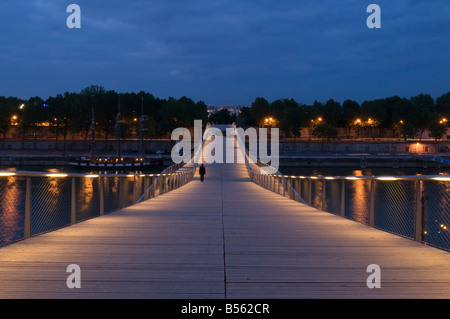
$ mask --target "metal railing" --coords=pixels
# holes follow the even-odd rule
[[[247,170],[250,178],[253,182],[280,195],[327,212],[360,222],[372,227],[380,229],[420,242],[446,250],[450,250],[450,175],[425,176],[421,175],[407,176],[359,176],[355,177],[331,176],[285,176],[278,170],[273,174],[265,174],[255,169],[261,162],[252,168],[250,164],[247,151],[243,143],[237,135],[238,144],[245,158]]]
[[[205,140],[204,138],[194,151],[192,158],[193,165],[175,164],[165,169],[159,174],[90,174],[58,173],[19,171],[0,171],[0,247],[15,242],[68,226],[88,219],[100,216],[141,202],[158,196],[178,188],[189,182],[193,179]]]
[[[182,172],[177,171],[177,165],[173,165],[160,174],[84,174],[5,171],[0,172],[0,246],[61,228],[133,205],[140,201],[156,197],[179,187],[191,181],[194,174],[193,170]]]

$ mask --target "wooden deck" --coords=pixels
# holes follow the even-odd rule
[[[450,298],[450,254],[446,252],[317,210],[268,191],[250,182],[243,164],[208,164],[206,179],[203,184],[196,178],[184,187],[131,207],[5,247],[0,249],[0,298],[175,298],[179,299],[272,298]],[[70,263],[81,266],[81,289],[70,289],[66,287],[67,267]],[[369,264],[378,264],[381,268],[381,289],[369,289],[365,283],[369,274],[365,271]]]

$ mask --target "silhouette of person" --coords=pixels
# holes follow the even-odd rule
[[[204,175],[206,174],[206,170],[203,164],[202,163],[200,169],[199,167],[200,181],[203,182],[204,180]]]

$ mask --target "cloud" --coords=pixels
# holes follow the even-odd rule
[[[448,90],[444,85],[446,74],[450,73],[447,55],[450,40],[448,36],[450,8],[446,0],[424,1],[419,0],[377,1],[382,9],[382,30],[370,30],[365,26],[367,3],[356,0],[340,2],[329,0],[315,1],[223,0],[154,0],[150,1],[86,0],[75,1],[82,8],[82,29],[70,31],[65,24],[67,16],[66,8],[70,1],[39,0],[17,0],[0,4],[0,28],[8,31],[0,33],[0,72],[11,75],[8,79],[0,78],[0,87],[7,93],[20,96],[54,94],[69,89],[79,89],[93,83],[121,91],[134,88],[152,91],[157,95],[190,96],[214,103],[226,102],[247,103],[257,95],[293,97],[303,101],[344,97],[359,99],[378,94],[390,95],[398,88],[398,94],[408,95],[431,88],[434,94]],[[35,83],[37,78],[45,80],[37,91]]]

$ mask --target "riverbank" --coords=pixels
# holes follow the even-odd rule
[[[316,153],[316,154],[297,152],[280,152],[279,166],[290,167],[321,168],[319,167],[355,168],[450,168],[450,156],[437,153],[435,154],[378,154],[358,153],[348,154]],[[0,167],[41,166],[69,166],[69,162],[77,157],[90,155],[81,152],[77,153],[64,154],[60,153],[19,151],[0,153]],[[172,165],[170,154],[146,154],[146,158],[155,161],[160,161],[162,165]],[[125,153],[124,156],[138,156],[133,153]]]
[[[82,153],[60,154],[35,154],[37,153],[30,154],[26,152],[13,152],[15,153],[0,154],[0,167],[10,167],[33,166],[47,166],[52,167],[71,166],[69,163],[82,156],[89,156],[88,154]],[[170,155],[164,154],[146,154],[146,158],[153,162],[157,163],[162,166],[167,166],[173,164]],[[136,154],[123,154],[124,157],[131,157],[136,156]],[[106,157],[109,155],[103,155]]]
[[[280,152],[280,166],[289,167],[309,167],[313,168],[322,167],[340,167],[379,168],[435,168],[450,167],[450,156],[438,153],[434,154],[374,154],[364,153],[342,154],[330,154],[319,153],[315,154],[295,152]]]

